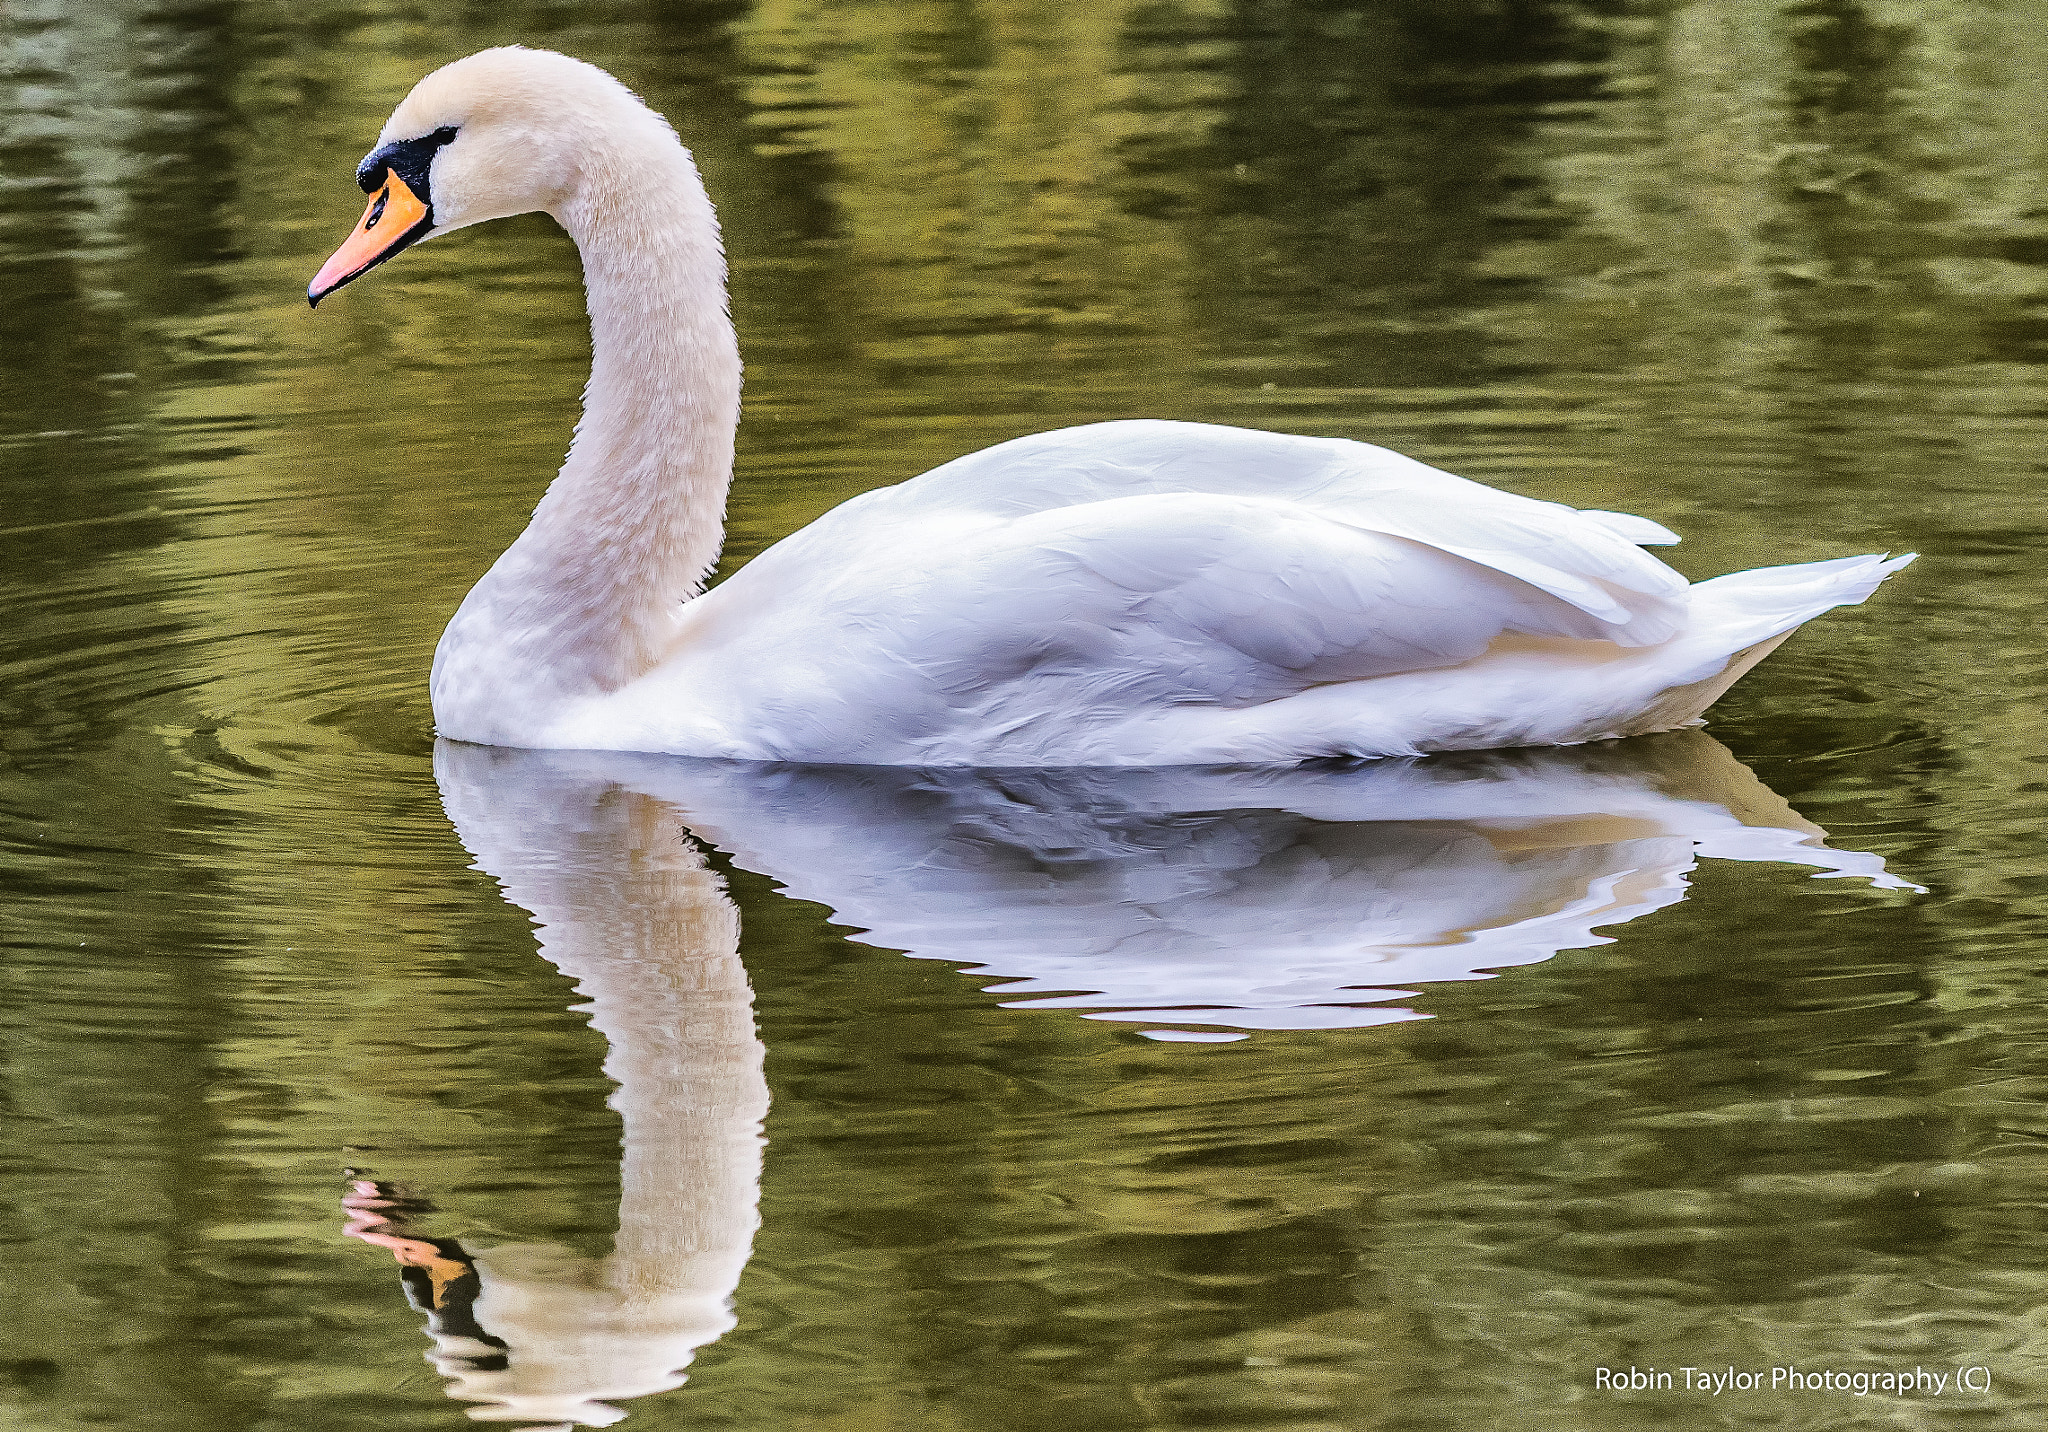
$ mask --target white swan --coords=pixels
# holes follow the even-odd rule
[[[1859,602],[1908,560],[1867,556],[1733,574],[1692,586],[1637,545],[1678,540],[1652,521],[1509,496],[1361,443],[1161,421],[1115,422],[1016,439],[844,504],[704,593],[720,543],[741,384],[715,215],[690,158],[665,121],[604,71],[558,54],[510,47],[482,52],[433,72],[398,106],[357,176],[372,198],[362,223],[308,287],[313,303],[414,242],[488,219],[539,209],[555,217],[580,246],[592,323],[593,369],[574,446],[528,527],[471,592],[442,637],[431,693],[441,734],[482,744],[873,764],[1164,765],[1574,743],[1685,726],[1795,627],[1832,606]]]

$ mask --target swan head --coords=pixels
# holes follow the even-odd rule
[[[669,125],[606,71],[567,55],[515,46],[486,50],[444,66],[423,78],[397,107],[356,172],[357,183],[371,198],[360,223],[307,287],[310,305],[416,243],[475,223],[535,211],[561,216],[592,172],[617,168],[624,157],[648,145],[680,151]]]

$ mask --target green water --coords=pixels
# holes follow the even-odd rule
[[[0,1427],[380,1430],[468,1425],[388,1252],[342,1230],[349,1168],[432,1203],[401,1224],[484,1265],[486,1332],[516,1286],[562,1309],[683,1228],[752,1240],[726,1331],[706,1322],[684,1387],[615,1399],[628,1427],[883,1429],[2038,1426],[2048,1399],[2048,993],[2042,453],[2048,450],[2048,5],[2035,0],[1179,0],[502,4],[12,0],[0,13],[0,942]],[[433,63],[517,39],[611,67],[676,122],[722,208],[748,383],[727,567],[849,496],[1023,431],[1143,414],[1365,438],[1529,495],[1640,513],[1681,531],[1688,575],[1885,549],[1924,555],[1867,606],[1816,622],[1717,706],[1710,732],[1544,762],[1450,766],[1446,790],[1576,780],[1790,831],[1800,815],[1927,893],[1766,859],[1702,859],[1638,828],[1516,827],[1399,807],[1370,768],[1228,796],[1105,784],[893,785],[837,774],[498,763],[433,745],[424,676],[440,625],[518,526],[565,447],[587,359],[574,250],[538,216],[435,241],[308,313],[303,285],[360,210],[350,171],[405,88]],[[1425,906],[1497,847],[1502,907],[1424,954],[1637,879],[1601,945],[1561,937],[1487,979],[1329,974],[1315,998],[1247,987],[1244,962]],[[1942,1396],[1769,1388],[1788,1368],[1945,1374]],[[1690,1394],[1681,1369],[1733,1367],[1766,1387]],[[1616,1395],[1599,1368],[1671,1371],[1677,1386]],[[766,1060],[766,1150],[751,1153],[752,1060]],[[1231,1012],[1350,1008],[1322,1029]],[[718,1024],[678,970],[725,982]]]

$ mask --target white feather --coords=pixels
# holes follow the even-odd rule
[[[849,503],[772,549],[686,610],[675,652],[643,680],[585,706],[538,744],[882,764],[1054,765],[1258,761],[1576,742],[1687,725],[1774,641],[1820,610],[1861,599],[1904,561],[1867,557],[1733,575],[1694,587],[1616,533],[1659,528],[1499,493],[1361,444],[1165,422],[1125,422],[1022,438]],[[680,730],[670,716],[688,709],[702,722]]]

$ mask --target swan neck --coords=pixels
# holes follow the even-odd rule
[[[437,714],[444,683],[452,699],[488,703],[488,692],[510,684],[526,702],[607,694],[646,673],[670,655],[678,634],[681,604],[699,593],[720,552],[739,406],[740,365],[726,298],[725,269],[716,216],[688,153],[664,127],[656,144],[639,132],[615,154],[593,148],[581,184],[553,214],[575,241],[582,256],[592,337],[592,370],[571,450],[525,531],[478,586],[450,628],[436,663]]]
[[[599,167],[558,216],[582,255],[592,336],[592,370],[576,435],[558,485],[564,500],[591,494],[603,497],[609,525],[623,525],[643,510],[664,518],[675,564],[695,592],[717,558],[739,406],[740,363],[727,305],[725,266],[716,217],[687,152],[672,142],[665,166]]]

